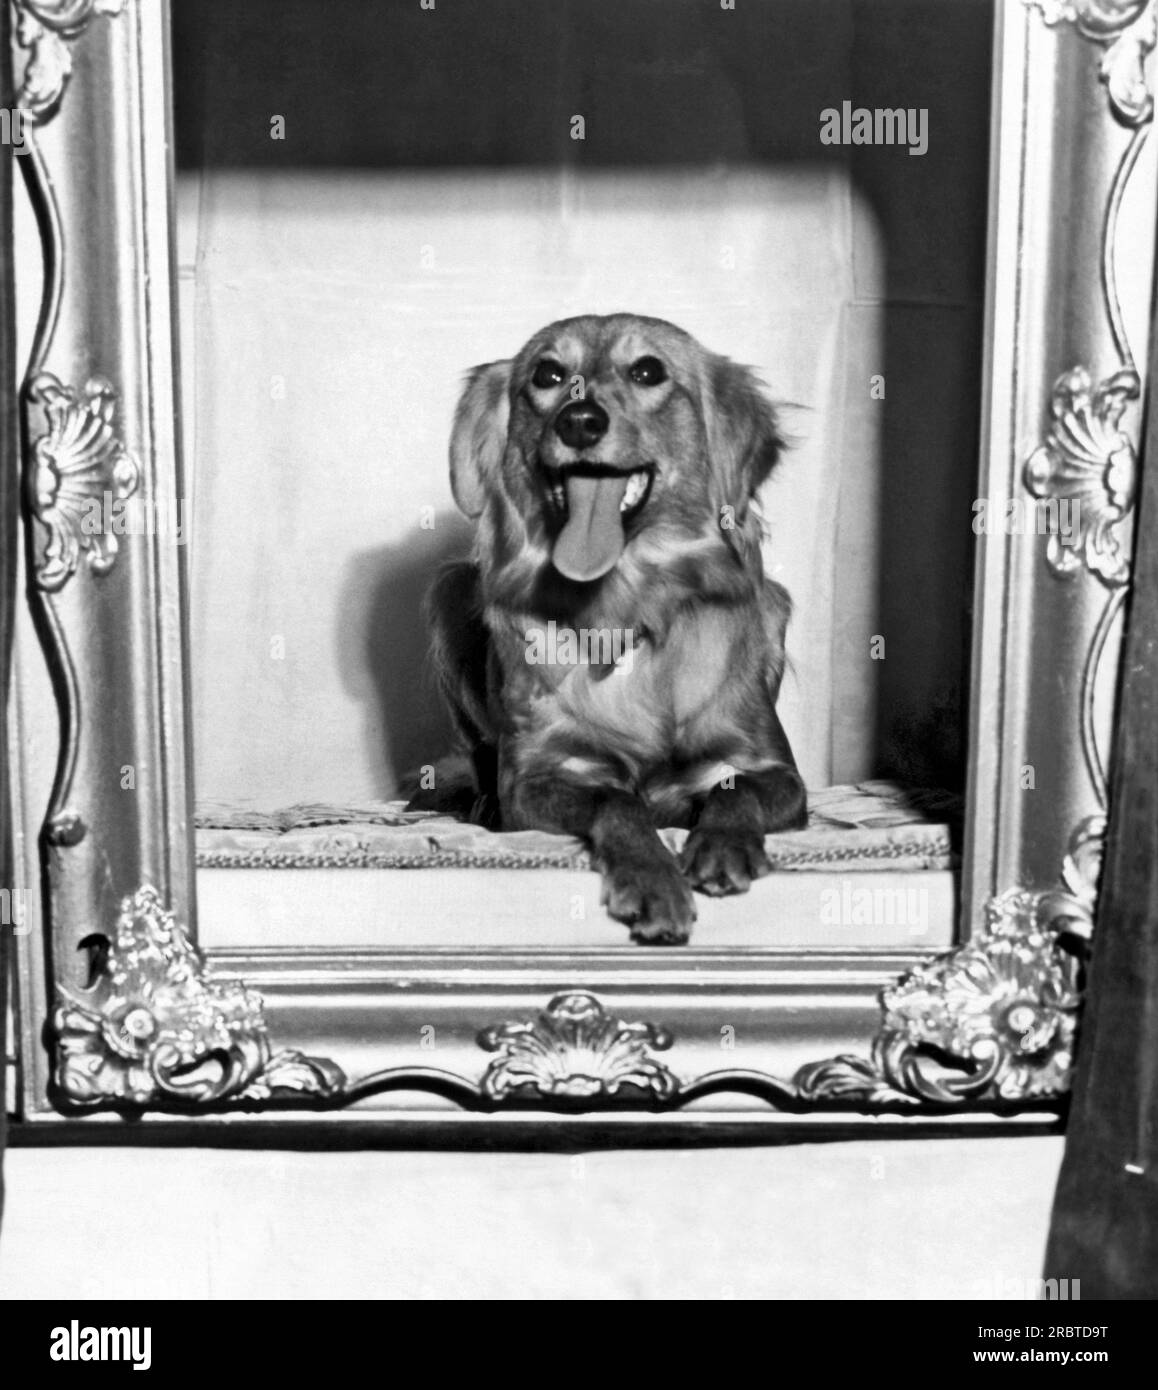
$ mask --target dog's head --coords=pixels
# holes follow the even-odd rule
[[[451,443],[451,480],[456,502],[469,517],[486,517],[496,563],[550,564],[566,579],[586,585],[631,564],[648,566],[691,547],[732,546],[749,537],[749,503],[777,460],[782,445],[774,410],[750,371],[706,350],[686,332],[665,321],[626,314],[565,319],[539,331],[515,358],[474,369],[458,406]]]

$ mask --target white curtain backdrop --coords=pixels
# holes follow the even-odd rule
[[[846,166],[834,164],[723,172],[673,171],[655,174],[206,171],[180,179],[179,254],[190,539],[197,796],[273,804],[390,795],[400,774],[444,751],[448,729],[425,672],[421,596],[439,563],[465,549],[469,531],[450,499],[446,461],[448,428],[463,372],[475,363],[511,354],[540,324],[571,313],[628,310],[673,319],[712,348],[759,368],[795,443],[766,492],[768,570],[789,587],[795,603],[781,711],[804,775],[815,786],[871,775],[876,758],[876,673],[868,651],[876,625],[882,406],[870,394],[870,378],[884,372],[885,254],[872,208],[857,196]]]

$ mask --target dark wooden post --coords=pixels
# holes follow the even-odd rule
[[[1158,354],[1158,320],[1152,346],[1132,598],[1126,639],[1121,702],[1113,762],[1108,840],[1063,1163],[1056,1195],[1046,1261],[1046,1278],[1080,1280],[1081,1299],[1158,1298]]]

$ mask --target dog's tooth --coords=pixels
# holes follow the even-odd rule
[[[621,510],[627,510],[636,504],[643,495],[646,485],[646,473],[642,471],[636,471],[631,474],[621,502]]]

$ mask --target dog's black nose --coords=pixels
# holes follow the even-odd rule
[[[606,411],[593,400],[573,401],[563,408],[556,417],[554,428],[559,437],[566,446],[575,449],[583,449],[595,444],[607,433],[610,422]]]

